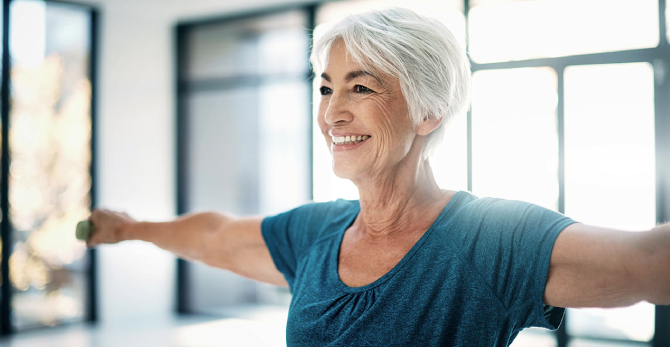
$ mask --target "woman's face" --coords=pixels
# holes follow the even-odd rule
[[[395,168],[408,154],[416,136],[408,111],[407,105],[401,91],[398,79],[393,77],[376,75],[366,71],[347,54],[346,47],[340,39],[331,46],[327,67],[321,77],[321,97],[318,116],[318,123],[333,156],[333,170],[337,176],[355,181],[362,178],[377,176]]]

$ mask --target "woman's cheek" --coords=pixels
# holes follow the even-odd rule
[[[331,142],[330,136],[328,133],[328,126],[325,120],[325,109],[323,106],[323,101],[319,107],[319,109],[317,115],[317,123],[320,129],[320,130],[324,137],[324,140],[330,152],[330,140]]]
[[[317,122],[323,134],[326,130],[327,125],[325,121],[325,113],[327,109],[328,103],[322,100],[319,105],[317,116]]]

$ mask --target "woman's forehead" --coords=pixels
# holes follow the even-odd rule
[[[353,58],[343,41],[340,39],[333,42],[329,51],[327,62],[324,70],[335,69],[333,68],[340,69],[344,68],[349,69],[362,69],[361,64],[357,60]]]
[[[381,72],[374,68],[374,63],[364,64],[359,63],[350,53],[342,39],[338,39],[333,42],[330,48],[324,70],[321,76],[324,80],[332,83],[334,79],[349,82],[354,79],[359,78],[369,79],[375,81],[385,88],[397,89],[392,86],[399,86],[399,80],[394,76]]]
[[[358,70],[354,69],[349,71],[345,73],[343,78],[345,83],[351,82],[351,81],[360,77],[369,77],[373,79],[381,85],[386,84],[380,78],[371,72],[363,70]],[[327,81],[333,83],[333,78],[327,72],[323,72],[321,75],[322,78]]]

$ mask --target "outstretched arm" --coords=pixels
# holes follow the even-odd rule
[[[126,214],[103,209],[94,209],[89,220],[95,225],[97,230],[86,244],[90,247],[104,243],[115,243],[127,240],[140,240],[150,242],[185,259],[199,261],[211,266],[226,269],[243,276],[256,280],[282,286],[288,286],[283,276],[276,268],[261,233],[261,217],[241,218],[228,214],[216,212],[200,212],[187,214],[168,222],[137,222]]]
[[[544,304],[560,307],[613,307],[628,306],[641,301],[647,301],[654,304],[670,304],[670,225],[660,226],[645,232],[627,232],[577,223],[566,227],[559,235],[553,247],[549,272],[544,295]]]

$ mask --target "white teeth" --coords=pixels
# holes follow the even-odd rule
[[[353,136],[349,135],[351,136],[338,136],[332,137],[332,139],[333,143],[338,144],[343,144],[347,143],[348,144],[355,143],[366,140],[366,139],[370,137],[366,135],[360,136]]]

